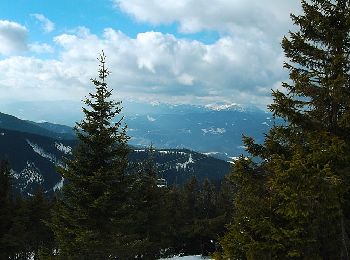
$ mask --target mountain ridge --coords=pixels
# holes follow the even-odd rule
[[[42,187],[45,192],[50,194],[63,185],[63,179],[57,172],[57,167],[65,167],[63,157],[69,157],[72,150],[77,143],[77,139],[65,139],[60,136],[57,137],[55,132],[47,131],[40,131],[36,128],[30,128],[27,121],[12,117],[8,117],[15,121],[17,130],[0,128],[0,159],[5,159],[9,161],[13,178],[17,188],[20,192],[26,195],[34,194],[35,190]],[[154,161],[159,173],[159,177],[166,179],[169,185],[176,184],[182,184],[188,180],[191,176],[195,176],[201,181],[208,178],[216,182],[221,180],[230,170],[230,164],[224,161],[213,158],[190,150],[164,149],[155,150],[154,157]],[[147,149],[137,149],[131,147],[129,157],[130,161],[140,163],[148,157]],[[17,131],[21,124],[24,129]],[[0,114],[0,118],[4,117],[4,114]],[[13,128],[10,124],[9,128]]]

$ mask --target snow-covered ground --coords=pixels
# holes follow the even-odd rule
[[[201,260],[205,259],[209,260],[212,258],[205,257],[199,256],[201,255],[198,255],[194,256],[175,256],[171,258],[163,258],[158,260]]]

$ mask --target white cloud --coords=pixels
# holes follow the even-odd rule
[[[286,33],[280,28],[285,28],[289,23],[289,12],[298,12],[300,9],[300,0],[271,0],[267,1],[255,0],[219,0],[215,1],[201,0],[150,0],[146,1],[142,0],[112,0],[116,7],[134,17],[139,21],[146,22],[153,24],[164,24],[178,22],[180,26],[180,31],[190,33],[206,30],[213,30],[221,32],[244,33]]]
[[[55,24],[50,20],[42,14],[35,13],[30,15],[35,18],[42,24],[42,29],[43,27],[44,32],[49,33],[53,31],[55,27]]]
[[[192,91],[198,102],[209,102],[214,99],[240,103],[251,103],[263,106],[271,101],[270,94],[271,88],[275,89],[279,87],[280,82],[288,78],[282,67],[284,56],[280,44],[282,37],[288,33],[293,27],[290,17],[290,13],[301,13],[300,0],[271,0],[267,1],[255,0],[219,0],[215,1],[199,0],[180,0],[176,1],[166,0],[112,0],[117,8],[130,15],[138,21],[149,23],[154,25],[171,24],[176,24],[181,33],[195,33],[208,30],[218,32],[219,38],[215,43],[207,45],[199,42],[182,41],[166,35],[148,34],[139,34],[138,40],[148,42],[148,50],[141,49],[142,55],[138,57],[138,67],[160,76],[160,69],[169,68],[168,62],[173,64],[173,73],[167,76],[176,78],[179,85],[194,87],[188,88],[175,87],[179,92]],[[168,45],[157,43],[162,38]],[[168,51],[160,51],[167,47]],[[161,75],[166,75],[163,70]],[[154,86],[158,91],[158,85]],[[189,102],[193,101],[188,97]]]
[[[286,77],[282,69],[281,53],[263,41],[254,43],[244,39],[238,39],[232,36],[223,37],[213,44],[205,44],[194,40],[179,39],[172,35],[158,32],[147,32],[138,34],[136,38],[130,38],[121,32],[110,29],[106,29],[101,37],[94,35],[85,28],[79,28],[72,33],[60,35],[54,38],[54,42],[60,47],[59,60],[43,60],[30,57],[11,57],[0,61],[0,91],[6,90],[6,94],[1,96],[2,100],[14,98],[22,100],[53,100],[64,99],[79,100],[93,88],[88,79],[96,76],[97,64],[96,57],[103,48],[107,56],[107,62],[112,73],[109,80],[110,84],[119,98],[126,99],[131,98],[135,99],[154,100],[179,103],[189,103],[206,104],[219,101],[225,102],[248,103],[262,106],[271,101],[267,91]]]
[[[26,28],[18,23],[6,20],[0,20],[0,54],[4,55],[8,55],[19,52],[27,50],[27,34],[28,32]]]
[[[299,12],[300,6],[299,0],[219,0],[210,2],[206,0],[180,0],[176,1],[166,0],[112,0],[116,6],[139,21],[156,24],[176,23],[182,33],[196,33],[204,30],[217,31],[219,36],[218,40],[209,44],[154,31],[139,33],[134,39],[118,31],[110,28],[105,30],[102,36],[94,35],[86,28],[80,27],[55,37],[52,45],[40,42],[27,43],[27,28],[17,23],[0,20],[0,54],[11,55],[28,49],[33,53],[54,53],[55,59],[43,59],[31,57],[10,56],[0,61],[0,88],[2,100],[80,100],[93,88],[88,79],[97,76],[97,55],[103,49],[107,55],[107,62],[112,73],[109,81],[118,98],[179,103],[207,104],[215,102],[221,102],[257,105],[263,107],[271,101],[270,90],[278,88],[287,77],[286,73],[282,68],[284,57],[280,44],[281,39],[292,27],[289,16],[289,12]],[[32,14],[43,26],[44,32],[52,32],[56,26],[42,14]]]
[[[37,53],[41,54],[42,53],[53,53],[54,51],[53,47],[51,45],[44,43],[31,43],[33,44],[29,44],[29,49],[34,52]]]
[[[69,99],[81,97],[85,94],[85,89],[82,88],[83,84],[78,77],[69,71],[61,61],[53,60],[43,60],[31,57],[14,56],[0,61],[0,69],[3,73],[0,74],[0,91],[2,92],[1,99],[7,101],[47,100],[58,100],[61,98]]]

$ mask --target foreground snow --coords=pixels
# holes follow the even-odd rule
[[[158,260],[179,260],[177,259],[182,260],[201,260],[206,259],[208,260],[212,258],[204,257],[203,257],[199,255],[195,256],[175,256],[171,258],[163,258]]]

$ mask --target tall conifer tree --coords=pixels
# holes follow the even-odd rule
[[[98,79],[90,79],[95,87],[95,93],[90,93],[84,102],[86,106],[83,110],[85,117],[75,128],[79,143],[73,152],[72,158],[67,161],[67,167],[59,169],[65,180],[62,195],[54,212],[51,225],[58,243],[61,259],[113,259],[118,258],[128,259],[122,256],[127,253],[126,245],[130,244],[127,235],[127,209],[128,177],[125,171],[128,163],[127,158],[128,153],[126,128],[123,124],[123,117],[120,117],[121,109],[121,102],[115,102],[111,100],[112,91],[108,89],[106,80],[109,73],[106,67],[106,58],[103,52],[98,59],[100,66]],[[119,117],[116,122],[112,121]]]
[[[13,242],[9,236],[9,231],[12,225],[12,220],[14,216],[13,211],[13,204],[11,199],[12,179],[10,174],[10,170],[9,165],[7,161],[1,160],[0,163],[0,259],[7,259],[12,256],[13,250]]]
[[[299,31],[290,33],[289,37],[284,38],[282,44],[286,57],[290,60],[284,67],[290,71],[290,82],[283,84],[284,91],[273,91],[274,103],[269,107],[275,116],[285,119],[286,125],[274,126],[267,135],[263,145],[256,144],[253,139],[246,137],[244,141],[252,155],[262,158],[262,162],[258,167],[246,163],[242,157],[231,178],[239,183],[245,183],[245,186],[238,187],[235,199],[235,210],[236,214],[222,243],[226,257],[236,257],[246,259],[349,259],[349,240],[348,236],[349,204],[348,187],[350,163],[350,58],[350,0],[311,0],[302,2],[303,14],[291,16],[294,23],[299,27]],[[247,193],[247,187],[254,187],[258,174],[263,179],[259,193]],[[261,208],[246,203],[248,197],[266,207]],[[250,211],[250,207],[257,207]]]

